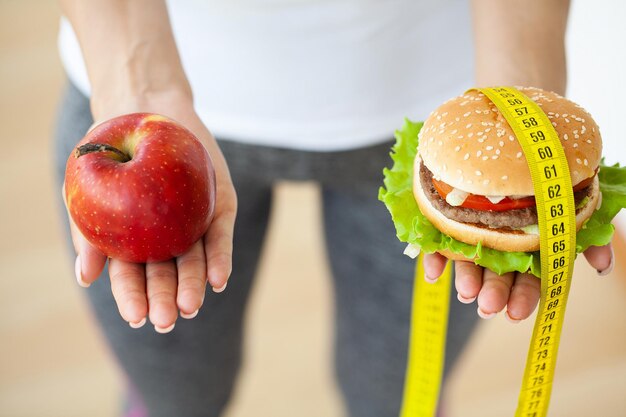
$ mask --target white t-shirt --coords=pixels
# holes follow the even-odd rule
[[[184,67],[193,89],[197,112],[217,138],[250,143],[298,149],[325,151],[349,149],[375,144],[390,139],[405,117],[420,121],[443,101],[459,94],[471,86],[474,78],[472,37],[468,2],[464,0],[224,0],[215,1],[187,0],[168,3],[173,28]],[[89,83],[78,43],[69,22],[62,20],[59,41],[62,61],[70,79],[80,89],[89,96]]]

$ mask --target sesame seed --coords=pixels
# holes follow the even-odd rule
[[[588,139],[585,141],[589,144],[590,144],[593,142],[589,139]]]
[[[464,115],[464,117],[468,117],[471,113],[472,112],[466,112]]]
[[[584,166],[588,166],[588,160],[586,159],[583,160]]]
[[[482,174],[483,173],[479,170],[476,170],[475,173],[477,176],[481,176]]]
[[[469,132],[471,133],[468,133],[468,137],[470,137],[470,139],[473,135],[473,132]]]
[[[490,158],[487,156],[483,156],[482,159],[484,161],[488,160]]]
[[[465,154],[463,159],[466,160],[468,160],[470,156],[470,155],[471,154],[467,153]]]
[[[504,141],[499,141],[499,146],[502,147],[506,144],[505,143]]]
[[[515,137],[513,135],[509,135],[509,140],[511,141],[515,141]]]
[[[557,123],[556,122],[552,122],[552,124],[555,128],[557,125]]]
[[[587,126],[583,125],[581,130],[581,134],[584,134],[586,131],[586,127]]]
[[[455,151],[458,152],[460,151],[461,147],[462,146],[458,145],[455,147]]]
[[[440,139],[438,142],[439,147],[440,146],[444,145],[443,144],[443,143]]]
[[[574,137],[575,139],[579,139],[581,137],[577,134],[575,134]]]
[[[466,128],[469,128],[467,129],[471,128],[472,124],[470,123],[466,125]]]
[[[485,128],[485,133],[487,133],[491,131],[491,128],[487,128],[486,130]]]
[[[578,147],[578,143],[575,142],[573,145],[573,148],[577,148]]]
[[[485,179],[484,181],[483,179],[483,185],[488,185],[490,181],[489,179]]]
[[[521,151],[517,153],[516,156],[517,158],[521,158],[522,156],[522,152]]]
[[[501,152],[501,150],[500,149],[496,149],[495,153],[497,154],[495,155],[499,155]]]
[[[482,151],[480,150],[478,150],[476,154],[476,157],[480,157],[482,155]]]
[[[479,131],[477,134],[479,136],[481,136],[485,133],[483,131]]]
[[[582,164],[582,163],[581,159],[577,158],[576,161],[578,164]]]
[[[454,134],[455,134],[459,131],[456,129],[453,130],[449,133]]]
[[[485,149],[489,151],[492,150],[493,150],[493,146],[486,146],[486,148]]]
[[[491,157],[493,160],[498,159],[498,155],[494,155]]]
[[[501,177],[502,180],[506,180],[509,178],[507,177],[509,176],[505,175]]]
[[[566,117],[569,115],[566,113],[561,116]]]
[[[567,139],[569,138],[567,133],[566,132],[563,136],[564,141],[565,140],[569,140]]]
[[[446,163],[445,165],[444,163],[442,167],[444,172],[445,170],[446,172],[447,168]]]

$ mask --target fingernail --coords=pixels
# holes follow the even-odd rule
[[[505,318],[510,322],[514,324],[517,324],[521,322],[521,319],[516,319],[512,318],[508,312],[507,310],[505,313]]]
[[[163,328],[155,325],[154,327],[156,331],[157,332],[163,334],[171,332],[174,328],[175,327],[175,323],[173,323],[173,324],[166,328]]]
[[[605,276],[609,274],[613,270],[614,266],[614,260],[615,258],[612,246],[610,249],[611,249],[610,263],[609,263],[608,267],[603,270],[597,270],[598,275],[601,276]]]
[[[478,315],[483,319],[490,319],[496,316],[497,313],[493,312],[494,313],[486,313],[481,310],[480,307],[477,310]]]
[[[424,276],[425,281],[426,281],[431,284],[437,282],[438,278],[439,277],[433,278],[431,277],[426,274]]]
[[[129,322],[130,327],[134,329],[136,329],[140,328],[144,326],[147,320],[146,321],[146,317],[143,318],[143,319],[138,322]]]
[[[463,297],[460,293],[457,293],[457,299],[462,303],[466,304],[470,304],[476,300],[476,296],[471,298],[467,298]]]
[[[180,317],[182,317],[184,319],[192,319],[196,317],[199,311],[199,309],[196,309],[195,311],[189,314],[183,313],[185,312],[180,311]]]
[[[75,271],[76,279],[78,283],[81,287],[86,288],[90,287],[90,284],[85,282],[82,277],[82,266],[80,258],[80,255],[77,255],[75,262]]]
[[[228,282],[226,282],[222,287],[218,288],[213,287],[213,291],[216,293],[220,293],[224,291],[226,287]]]

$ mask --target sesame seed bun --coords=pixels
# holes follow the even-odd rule
[[[433,173],[435,178],[461,190],[474,194],[496,196],[521,196],[534,194],[529,168],[521,147],[508,123],[490,100],[480,92],[472,91],[448,101],[433,112],[424,123],[420,133],[418,153],[427,168]],[[567,158],[573,185],[593,176],[600,162],[602,147],[599,128],[588,112],[576,104],[555,93],[528,87],[519,89],[540,106],[552,122],[560,138]]]

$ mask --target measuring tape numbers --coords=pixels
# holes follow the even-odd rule
[[[476,89],[488,97],[497,107],[513,129],[528,162],[534,189],[537,209],[540,241],[541,267],[541,296],[526,364],[516,417],[542,417],[547,415],[561,332],[576,254],[576,226],[574,196],[567,160],[557,133],[548,117],[537,104],[515,88],[508,87]]]
[[[550,120],[537,104],[518,90],[511,87],[476,88],[492,101],[511,126],[521,146],[529,166],[534,190],[537,209],[541,260],[541,296],[526,364],[516,417],[543,417],[547,415],[560,337],[576,252],[576,223],[573,190],[567,160],[559,138]],[[423,257],[420,253],[416,267],[414,287],[408,362],[403,401],[400,417],[432,417],[436,414],[443,370],[449,306],[449,294],[452,277],[450,261],[442,275],[433,285],[424,281]]]

